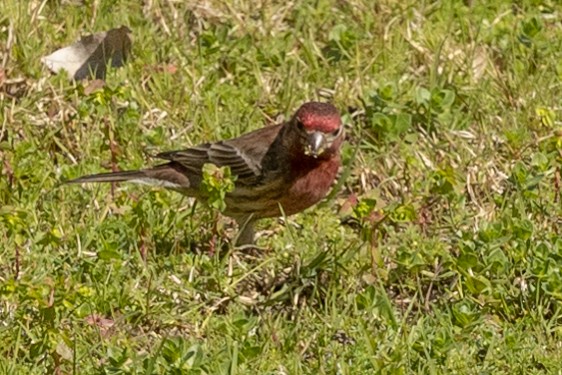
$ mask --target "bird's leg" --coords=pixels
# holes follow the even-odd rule
[[[255,237],[254,226],[255,221],[252,216],[252,215],[243,217],[236,219],[239,227],[239,233],[236,242],[236,246],[251,245],[254,243],[254,235]]]

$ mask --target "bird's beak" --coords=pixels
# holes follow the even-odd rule
[[[324,135],[320,132],[313,132],[308,135],[308,143],[305,150],[305,154],[311,156],[316,157],[321,154],[325,149],[326,140]]]

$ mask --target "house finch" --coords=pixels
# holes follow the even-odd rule
[[[235,177],[235,188],[225,196],[226,207],[224,214],[235,219],[241,229],[237,242],[238,245],[254,243],[254,221],[264,218],[295,214],[319,202],[328,192],[337,175],[340,165],[340,147],[344,138],[340,115],[335,107],[329,103],[309,102],[302,105],[288,122],[259,129],[233,139],[203,144],[183,150],[161,153],[156,156],[170,162],[148,169],[98,174],[81,177],[67,182],[73,183],[130,181],[169,188],[191,197],[205,200],[207,198],[200,188],[203,177],[202,169],[205,163],[211,163],[219,167],[228,166]]]

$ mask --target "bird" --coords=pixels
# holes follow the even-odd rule
[[[231,139],[205,143],[186,149],[160,153],[155,156],[168,162],[147,169],[122,171],[88,175],[66,181],[68,184],[129,182],[160,186],[200,200],[207,198],[201,188],[203,180],[203,166],[210,163],[220,167],[229,167],[234,180],[234,188],[225,195],[226,209],[222,212],[236,221],[240,229],[236,242],[237,246],[254,244],[254,224],[259,219],[293,215],[315,205],[327,195],[337,178],[341,165],[340,150],[345,137],[343,124],[338,109],[330,103],[310,101],[302,104],[288,121],[264,127]]]

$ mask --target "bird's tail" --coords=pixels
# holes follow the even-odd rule
[[[95,183],[104,182],[114,182],[135,181],[133,180],[141,181],[145,180],[149,176],[146,176],[145,171],[141,170],[135,170],[133,171],[126,171],[103,173],[83,176],[75,179],[70,180],[63,182],[66,184]]]
[[[174,189],[186,189],[191,187],[191,183],[189,180],[186,169],[178,163],[168,163],[149,169],[104,173],[84,176],[71,180],[65,181],[64,184],[72,184],[108,182],[129,182]]]

